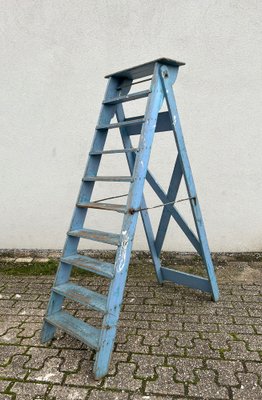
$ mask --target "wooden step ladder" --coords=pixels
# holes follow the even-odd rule
[[[162,58],[106,76],[108,83],[86,168],[73,216],[51,294],[41,335],[41,341],[46,342],[52,339],[58,327],[97,351],[94,366],[95,379],[99,379],[107,374],[117,329],[138,215],[141,214],[158,281],[169,281],[210,293],[214,301],[218,301],[219,293],[195,186],[183,137],[172,86],[176,79],[179,69],[184,63],[169,59]],[[160,254],[169,222],[172,216],[202,258],[207,272],[208,279],[161,266]],[[155,132],[173,131],[178,153],[168,191],[165,193],[148,169],[151,148]],[[91,208],[106,211],[123,213],[123,223],[119,234],[83,228],[87,210]],[[112,196],[102,201],[92,201],[91,197],[95,182],[112,182],[111,189],[115,182],[128,182],[129,186],[126,204],[107,203]],[[113,264],[78,254],[78,246],[80,238],[92,240],[116,246],[115,264]],[[107,296],[70,282],[72,267],[80,268],[111,280]],[[131,176],[97,176],[101,159],[104,154],[116,154],[125,153]],[[64,311],[62,307],[65,297],[103,314],[103,321],[100,329],[94,327]],[[152,229],[143,192],[145,180],[150,184],[164,207],[155,239]],[[174,205],[182,177],[185,181],[197,234],[191,230]],[[137,100],[143,98],[148,98],[144,115],[131,118],[125,118],[123,103]],[[123,145],[122,149],[103,150],[109,130],[119,128]],[[129,94],[130,89],[137,83],[150,81],[150,89]],[[138,147],[134,148],[131,139],[131,135],[140,135]],[[163,101],[165,101],[168,111],[160,112]],[[117,122],[110,123],[114,116]]]

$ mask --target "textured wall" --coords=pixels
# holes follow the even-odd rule
[[[0,219],[0,248],[62,248],[72,213],[105,86],[104,74],[163,56],[185,61],[187,66],[181,68],[176,85],[177,100],[188,150],[207,229],[211,249],[215,251],[251,251],[262,250],[261,118],[262,43],[261,34],[262,2],[254,0],[162,0],[109,0],[35,0],[2,0],[0,4],[1,14],[1,63],[0,67],[1,85],[0,97],[1,101],[0,190],[1,196]],[[175,153],[170,134],[159,135],[156,140],[151,165],[165,188],[168,184],[170,169]],[[89,226],[113,230],[119,226],[119,214],[100,212],[99,216],[90,213]],[[165,248],[169,250],[191,250],[172,222]],[[135,243],[135,249],[147,249],[140,221]],[[159,202],[148,189],[148,202],[151,206]],[[155,226],[161,212],[154,210],[151,214]],[[111,169],[117,171],[118,165],[111,157]],[[183,203],[178,207],[187,215],[187,205]],[[126,186],[118,186],[118,193],[126,190]],[[90,242],[91,247],[95,248],[95,242]],[[102,190],[96,193],[102,196]]]

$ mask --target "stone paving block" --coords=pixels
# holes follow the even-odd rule
[[[195,385],[189,384],[188,391],[189,396],[195,397],[199,397],[205,399],[229,399],[229,394],[227,388],[218,386],[215,380],[215,372],[207,370],[196,370],[196,374],[199,380]]]
[[[148,329],[149,327],[149,323],[148,321],[144,321],[128,320],[121,320],[120,318],[118,325],[118,329],[127,328],[141,328]]]
[[[4,392],[10,384],[12,382],[10,381],[6,381],[0,380],[0,392]]]
[[[252,351],[262,351],[262,336],[258,335],[248,335],[238,334],[237,336],[239,340],[244,341],[246,344],[248,349]]]
[[[204,324],[198,323],[200,324],[192,323],[185,323],[184,326],[184,330],[187,331],[191,331],[196,332],[194,331],[203,332],[218,332],[218,325],[213,323],[214,324],[208,323]]]
[[[0,336],[3,336],[9,329],[18,328],[21,322],[19,321],[15,321],[17,322],[10,320],[12,321],[8,320],[3,321],[2,322],[0,318]]]
[[[153,306],[151,305],[139,305],[127,304],[122,308],[127,312],[138,312],[138,311],[142,313],[149,313],[153,312]]]
[[[15,393],[16,395],[16,400],[26,400],[26,399],[30,400],[38,397],[39,398],[43,398],[45,395],[47,391],[48,387],[48,385],[44,384],[33,383],[25,382],[15,382],[11,390],[11,393]]]
[[[256,325],[254,329],[256,333],[262,335],[262,326]]]
[[[176,346],[178,347],[182,347],[193,348],[195,345],[193,339],[199,339],[199,333],[197,332],[182,332],[170,331],[169,334],[169,336],[175,338],[176,340]]]
[[[184,385],[181,383],[176,383],[174,380],[174,369],[170,367],[157,367],[156,370],[158,376],[156,380],[150,382],[149,380],[146,384],[146,388],[145,390],[146,394],[149,393],[157,394],[174,395],[184,395]]]
[[[53,341],[52,342],[52,347],[55,348],[65,348],[81,349],[82,347],[82,343],[78,340],[74,338],[67,334],[60,332],[62,331],[57,330],[57,332]]]
[[[32,261],[42,263],[47,263],[49,260],[49,258],[34,258],[34,260]]]
[[[27,338],[33,337],[35,335],[41,330],[43,323],[41,322],[23,322],[19,327],[20,330],[21,328],[21,332],[18,335],[18,337]]]
[[[249,307],[248,312],[250,317],[261,317],[261,309],[259,308],[255,308]]]
[[[137,330],[136,328],[126,327],[122,327],[122,328],[118,330],[116,338],[116,343],[126,343],[128,339],[128,335],[135,335]]]
[[[20,310],[19,310],[13,307],[14,308],[7,308],[2,307],[0,310],[0,320],[5,319],[6,316],[13,315],[17,316],[18,315],[18,311],[22,311]]]
[[[130,400],[172,400],[173,398],[169,396],[163,396],[147,395],[133,394],[135,395],[131,395]],[[182,399],[179,397],[174,398],[177,400],[178,400]],[[184,397],[183,398],[184,400]]]
[[[239,361],[232,361],[212,360],[207,360],[206,362],[208,370],[209,369],[215,370],[218,374],[218,383],[225,386],[226,385],[235,386],[239,384],[239,383],[236,377],[236,373],[239,372],[243,372],[244,370],[243,364]]]
[[[182,330],[182,323],[180,322],[174,321],[160,322],[152,321],[151,324],[151,329],[156,330],[167,330],[165,331],[172,330]]]
[[[13,397],[11,396],[13,395],[3,394],[0,393],[0,400],[12,400]]]
[[[193,348],[189,348],[187,353],[189,357],[193,357],[210,358],[220,358],[220,354],[218,350],[214,350],[211,348],[209,340],[203,339],[194,339],[193,341],[195,346]]]
[[[244,316],[238,317],[239,316],[234,317],[236,325],[237,324],[241,324],[246,325],[244,324],[253,325],[262,325],[262,320],[261,316],[262,314],[261,312],[260,317],[242,317]]]
[[[244,400],[248,399],[257,400],[261,400],[262,398],[262,390],[261,386],[258,385],[258,379],[256,375],[251,373],[238,373],[237,376],[240,382],[240,388],[233,388],[232,391],[234,400]]]
[[[155,374],[155,368],[156,366],[160,366],[164,364],[165,358],[162,356],[146,355],[136,354],[132,354],[131,358],[131,362],[132,362],[136,363],[138,367],[135,373],[135,377],[141,378],[144,379],[149,377],[153,378]]]
[[[30,316],[34,315],[43,317],[45,314],[45,310],[43,309],[38,309],[30,308],[26,307],[28,308],[23,308],[19,311],[18,315]]]
[[[0,302],[0,307],[3,308],[13,307],[16,302],[15,300],[5,299],[1,299]]]
[[[140,312],[136,313],[136,318],[137,320],[154,321],[166,321],[167,317],[165,314],[151,313],[147,313]]]
[[[174,314],[178,316],[179,315],[183,315],[184,313],[184,308],[182,305],[178,306],[161,306],[155,305],[154,308],[154,312],[159,313],[161,313],[169,315]],[[198,320],[198,316],[193,316],[194,320]]]
[[[78,370],[79,364],[81,360],[86,360],[86,362],[90,360],[92,355],[92,349],[84,350],[66,349],[62,349],[59,355],[59,357],[63,359],[60,369],[60,371],[65,372],[74,372]]]
[[[222,332],[238,334],[244,333],[242,334],[253,334],[255,333],[253,327],[249,325],[239,325],[235,324],[229,325],[231,324],[224,325],[220,324],[219,327],[219,331]]]
[[[26,369],[23,368],[24,364],[28,361],[29,357],[25,355],[16,355],[12,357],[11,362],[7,365],[3,367],[0,367],[0,377],[4,378],[19,379],[24,379],[27,373]]]
[[[129,335],[127,339],[127,342],[122,344],[117,344],[116,349],[118,352],[122,351],[126,352],[143,353],[149,353],[149,347],[145,345],[142,344],[143,340],[143,338],[142,336],[134,335]]]
[[[241,296],[244,302],[258,303],[262,303],[262,298],[261,294],[260,296],[255,293],[253,294],[243,295]],[[235,299],[234,300],[235,302]]]
[[[112,391],[92,390],[88,398],[88,400],[128,400],[128,393],[121,392],[117,391]]]
[[[208,339],[210,343],[211,348],[216,350],[217,349],[230,349],[230,344],[235,340],[233,336],[228,333],[221,332],[217,333],[211,333],[203,332],[202,335],[203,339]]]
[[[174,324],[178,324],[187,322],[194,323],[194,322],[197,323],[199,322],[199,316],[197,315],[186,315],[172,314],[168,314],[167,317],[168,321],[172,322]]]
[[[141,389],[142,385],[142,380],[136,379],[134,378],[134,374],[136,367],[136,365],[131,363],[119,363],[118,366],[116,375],[112,377],[106,377],[104,387],[107,388],[125,390],[132,391],[136,391]]]
[[[201,323],[212,323],[227,324],[231,324],[231,326],[234,322],[234,320],[233,315],[201,315],[200,318]]]
[[[115,375],[117,370],[117,366],[119,362],[127,362],[129,355],[128,353],[120,352],[113,352],[111,358],[111,360],[109,368],[108,375]]]
[[[39,381],[55,383],[61,383],[63,379],[64,375],[63,373],[59,371],[59,368],[62,362],[62,358],[55,357],[45,360],[44,365],[40,370],[32,370],[29,374],[27,378],[28,380],[33,381]]]
[[[169,337],[165,337],[160,339],[160,345],[152,348],[152,353],[154,354],[165,355],[169,355],[184,356],[185,354],[185,349],[181,347],[177,347],[176,345],[177,339],[175,338]]]
[[[85,400],[89,391],[88,389],[78,388],[74,388],[67,386],[53,386],[50,392],[49,393],[48,398],[52,399],[53,400]]]
[[[29,257],[27,258],[17,258],[15,261],[15,263],[31,263],[33,260],[33,258]]]
[[[240,360],[253,360],[260,361],[260,358],[258,353],[254,351],[248,351],[246,346],[244,342],[240,341],[236,341],[231,343],[230,347],[231,347],[230,351],[225,350],[224,355],[225,359]]]
[[[185,382],[183,381],[189,382],[187,381],[194,382],[196,379],[196,375],[194,374],[194,370],[198,368],[202,368],[203,366],[203,360],[201,359],[175,358],[177,357],[168,357],[167,361],[168,365],[173,366],[174,366],[176,371],[175,373],[175,377],[176,381],[178,381]]]
[[[26,347],[20,346],[19,347],[10,345],[6,346],[5,345],[1,345],[0,348],[0,365],[3,366],[9,363],[12,357],[19,354],[21,355],[25,353],[27,349]]]
[[[144,299],[140,298],[141,304],[157,305],[162,306],[170,306],[174,303],[173,302],[171,298],[169,299],[155,298],[155,297],[153,298],[148,298]]]
[[[258,375],[258,376],[260,380],[260,384],[262,387],[262,363],[260,362],[245,362],[246,367],[248,372],[252,372]]]
[[[31,347],[26,354],[31,358],[26,362],[25,367],[28,369],[39,369],[43,367],[46,359],[53,357],[57,357],[59,349],[44,348],[40,347]]]
[[[99,381],[94,379],[92,370],[93,366],[93,362],[88,361],[84,360],[80,362],[80,368],[77,372],[68,374],[65,380],[65,384],[70,385],[80,386],[97,387],[101,386],[101,381]]]
[[[137,334],[143,336],[143,344],[145,345],[149,345],[156,346],[160,345],[160,338],[167,336],[168,332],[164,330],[160,331],[160,330],[151,331],[153,330],[138,329]]]

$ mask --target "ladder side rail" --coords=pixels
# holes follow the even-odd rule
[[[160,284],[163,282],[161,271],[161,262],[159,258],[156,250],[155,245],[154,235],[150,219],[149,214],[147,210],[143,210],[140,212],[146,236],[152,259],[154,264],[157,279]],[[127,149],[132,147],[132,142],[124,127],[123,126],[120,130],[121,135],[124,148]],[[126,156],[130,172],[132,176],[134,168],[136,155],[133,153],[128,153],[127,151]],[[123,107],[120,103],[116,110],[117,121],[121,121],[125,119],[125,115],[124,112]],[[141,202],[141,208],[145,209],[147,206],[144,195],[143,194]]]
[[[164,206],[160,220],[156,236],[155,243],[156,250],[158,255],[160,255],[166,234],[168,226],[170,221],[171,215],[167,206]],[[182,170],[180,160],[177,156],[174,167],[168,191],[166,196],[168,200],[168,202],[176,200],[177,195],[181,181],[182,177]]]
[[[131,214],[127,212],[124,217],[121,233],[121,242],[116,254],[115,267],[115,276],[110,285],[107,306],[108,313],[104,316],[99,346],[99,350],[96,355],[94,370],[95,377],[98,379],[106,375],[113,348],[120,311],[122,303],[125,285],[130,258],[138,215],[138,213]],[[156,63],[153,78],[151,84],[151,92],[148,98],[145,115],[145,121],[142,128],[139,144],[139,151],[136,157],[133,176],[134,180],[131,184],[127,201],[127,209],[136,208],[140,207],[142,198],[144,184],[156,123],[157,117],[163,101],[163,92],[161,83],[159,77],[159,64]]]
[[[53,287],[64,283],[68,281],[71,274],[72,266],[60,261],[53,284]],[[69,231],[83,228],[84,223],[87,212],[87,208],[83,208],[75,207],[71,221]],[[50,297],[46,312],[46,316],[50,315],[61,310],[64,299],[63,295],[51,291]],[[67,235],[62,254],[63,257],[76,254],[78,245],[80,239],[81,238]],[[109,123],[114,115],[116,106],[112,105],[102,105],[98,120],[98,123]],[[88,174],[96,174],[100,164],[101,156],[89,156],[86,166],[84,176]],[[90,200],[95,182],[86,182],[82,181],[78,197],[78,201],[84,198],[86,200]],[[92,144],[92,150],[103,150],[107,135],[107,132],[103,132],[96,130]],[[57,328],[45,321],[41,333],[41,341],[46,342],[52,339]],[[117,92],[117,88],[120,81],[114,78],[110,78],[107,85],[106,92],[106,97],[114,96]]]
[[[212,296],[214,301],[217,301],[219,297],[219,291],[217,283],[212,260],[208,244],[205,228],[199,204],[197,197],[196,190],[191,169],[189,160],[186,149],[179,117],[176,104],[175,98],[172,87],[172,83],[169,77],[169,73],[179,69],[175,67],[161,66],[161,79],[169,113],[172,121],[174,134],[178,150],[180,156],[185,180],[189,197],[194,197],[190,201],[192,211],[200,243],[201,249],[202,250],[200,254],[202,256],[208,275],[212,289]]]

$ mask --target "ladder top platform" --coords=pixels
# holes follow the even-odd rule
[[[105,78],[113,77],[122,78],[120,77],[131,79],[136,79],[153,74],[154,68],[155,63],[158,63],[168,65],[177,66],[181,66],[185,65],[185,63],[174,60],[167,58],[159,58],[152,61],[136,66],[123,70],[110,74],[105,76]]]

